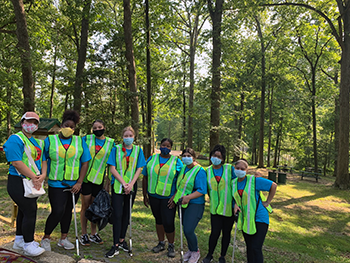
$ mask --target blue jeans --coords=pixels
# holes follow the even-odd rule
[[[198,250],[198,245],[197,238],[194,232],[194,231],[203,215],[204,209],[204,204],[194,204],[190,203],[187,208],[182,208],[182,212],[183,220],[182,218],[183,228],[184,234],[187,240],[188,245],[188,249],[193,252],[197,252]]]

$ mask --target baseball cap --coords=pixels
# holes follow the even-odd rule
[[[21,121],[24,119],[27,120],[34,119],[38,121],[39,123],[40,121],[40,119],[38,115],[34,112],[29,111],[27,112],[22,116]]]

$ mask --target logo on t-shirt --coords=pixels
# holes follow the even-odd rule
[[[42,152],[42,150],[38,147],[35,146],[37,152],[37,156],[35,160],[36,161],[40,160]]]
[[[103,146],[97,145],[95,147],[95,153],[98,153],[102,147]]]

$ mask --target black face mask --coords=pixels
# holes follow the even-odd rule
[[[96,137],[100,137],[104,134],[105,130],[106,129],[101,129],[103,130],[94,130],[93,133],[94,133]]]

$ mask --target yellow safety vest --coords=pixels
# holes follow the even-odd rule
[[[80,164],[80,159],[83,153],[82,138],[78,136],[73,135],[69,146],[67,150],[63,146],[58,134],[56,135],[49,135],[50,146],[49,147],[49,157],[51,161],[50,168],[49,179],[57,181],[68,180],[76,180],[79,178]]]
[[[27,148],[30,150],[30,153],[34,161],[37,160],[38,156],[38,153],[36,148],[34,144],[30,141],[26,135],[24,135],[22,131],[21,131],[13,135],[15,135],[19,137]],[[36,174],[36,172],[34,168],[30,163],[25,151],[24,150],[22,158],[22,162],[28,167],[30,168],[32,172]],[[40,165],[42,161],[43,150],[44,146],[44,142],[41,140],[33,137],[38,144],[41,151],[40,160]],[[20,176],[21,174],[18,170],[17,172]],[[41,167],[38,167],[39,171],[41,170]],[[26,178],[30,179],[29,177]]]
[[[181,197],[191,194],[193,190],[196,176],[202,167],[198,164],[197,164],[188,171],[187,170],[186,175],[184,172],[186,168],[185,164],[182,168],[178,177],[177,184],[177,191],[174,198],[174,202],[177,203]],[[188,204],[185,204],[181,206],[184,208],[187,208]]]
[[[104,174],[106,167],[108,159],[108,158],[113,147],[114,140],[110,138],[106,137],[105,141],[103,145],[100,150],[96,153],[95,146],[96,138],[97,137],[93,134],[86,136],[86,142],[90,151],[91,156],[92,158],[89,162],[89,166],[87,174],[84,180],[86,182],[91,182],[95,184],[99,185],[103,182]]]
[[[238,229],[248,234],[252,235],[256,233],[256,227],[255,220],[257,208],[258,203],[257,202],[255,194],[255,176],[251,175],[246,175],[246,184],[243,190],[242,198],[239,194],[237,188],[238,184],[238,180],[236,177],[233,181],[233,196],[237,204],[241,209],[242,213],[239,213],[237,225]],[[262,201],[266,201],[265,196],[260,191],[260,197]],[[270,204],[267,210],[273,212]]]
[[[210,210],[211,214],[215,215],[216,214],[229,217],[232,216],[232,165],[228,164],[223,164],[223,173],[219,182],[219,184],[216,180],[212,166],[207,167],[207,173],[208,191],[210,199]]]
[[[159,163],[160,154],[154,154],[150,160],[147,164],[148,184],[148,192],[151,194],[157,194],[163,196],[170,196],[172,187],[173,181],[176,175],[176,169],[177,157],[171,155],[167,161],[161,168]]]
[[[124,157],[124,153],[122,150],[123,146],[124,145],[120,144],[116,146],[116,169],[120,176],[122,176],[124,180],[126,183],[130,183],[134,177],[137,168],[137,163],[140,151],[140,147],[135,145],[133,145],[132,151],[129,157],[129,165],[127,168],[127,164],[126,157]],[[114,192],[117,194],[121,194],[123,189],[122,190],[122,185],[116,178],[114,181]]]

